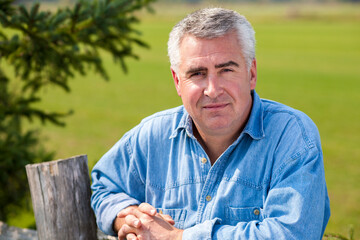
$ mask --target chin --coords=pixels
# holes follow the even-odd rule
[[[215,131],[222,130],[229,128],[229,124],[225,123],[227,124],[223,123],[211,123],[213,124],[208,124],[207,127],[210,131],[211,130]]]

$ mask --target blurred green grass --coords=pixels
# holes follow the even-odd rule
[[[292,5],[288,4],[260,5],[246,5],[221,5],[237,10],[249,19],[256,31],[257,45],[258,80],[257,91],[261,97],[275,100],[284,103],[307,113],[316,123],[320,131],[324,154],[325,168],[332,213],[326,232],[346,235],[351,224],[355,231],[355,239],[360,238],[360,211],[358,207],[360,200],[360,110],[360,5],[321,5]],[[141,22],[137,27],[143,34],[142,39],[151,45],[151,49],[136,48],[140,61],[128,59],[129,74],[125,75],[119,66],[115,65],[109,56],[104,55],[104,61],[111,80],[107,83],[89,69],[88,77],[78,77],[71,82],[72,91],[69,95],[57,89],[49,88],[43,92],[44,101],[40,105],[46,109],[66,111],[72,109],[76,112],[66,120],[67,126],[63,128],[47,125],[42,128],[42,137],[47,148],[56,151],[56,158],[65,158],[80,154],[88,154],[90,170],[96,162],[122,135],[149,114],[181,104],[172,82],[167,56],[166,45],[169,32],[174,24],[195,8],[188,5],[169,6],[157,3],[154,15],[144,12],[138,14]],[[11,225],[24,227],[33,221],[32,215],[26,212],[10,221]]]

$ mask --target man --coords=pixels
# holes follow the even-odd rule
[[[161,112],[147,118],[129,132],[97,163],[92,172],[92,206],[96,214],[99,227],[107,234],[118,235],[119,239],[321,239],[330,215],[319,134],[315,125],[305,114],[276,102],[260,99],[255,90],[257,78],[254,31],[246,19],[234,11],[211,7],[194,12],[178,23],[171,32],[168,44],[168,51],[171,64],[171,70],[177,92],[183,101],[183,106]]]

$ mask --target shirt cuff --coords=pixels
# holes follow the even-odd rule
[[[185,229],[183,233],[182,240],[192,240],[196,239],[207,240],[211,240],[212,238],[212,234],[214,225],[216,224],[220,224],[221,220],[222,219],[216,218],[215,219],[209,220],[207,220],[200,224],[198,224],[190,228]]]

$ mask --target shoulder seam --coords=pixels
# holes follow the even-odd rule
[[[299,116],[292,111],[286,110],[271,110],[267,109],[263,111],[276,114],[274,113],[281,113],[290,115],[295,120],[301,131],[301,134],[304,141],[309,149],[310,149],[316,146],[315,145],[313,141],[311,140],[306,132],[305,127],[302,120],[301,120]],[[297,111],[299,110],[295,110],[293,111]]]
[[[130,161],[131,161],[133,157],[133,153],[131,147],[130,148],[130,143],[132,136],[129,136],[125,143],[127,152],[128,152],[129,157]],[[145,186],[145,184],[141,179],[139,175],[135,169],[133,167],[130,172],[139,183]]]
[[[313,148],[304,148],[302,149],[296,153],[292,155],[291,156],[290,158],[283,162],[280,166],[274,173],[274,178],[271,179],[271,183],[273,180],[274,179],[278,179],[276,178],[280,175],[287,165],[295,161],[299,160],[304,153],[306,153],[312,149]],[[315,145],[314,147],[316,151],[319,151],[316,147]]]

